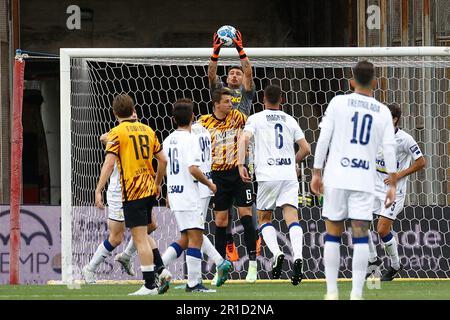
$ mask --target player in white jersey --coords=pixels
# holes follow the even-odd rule
[[[203,173],[212,182],[211,175],[212,158],[211,151],[211,137],[210,132],[199,123],[194,123],[191,128],[191,132],[195,137],[196,142],[199,146],[201,151],[201,162],[200,169]],[[212,194],[210,190],[207,186],[203,184],[199,184],[199,188],[201,203],[202,212],[206,216],[209,206],[210,201]]]
[[[202,254],[201,249],[215,260],[219,274],[218,286],[224,283],[231,267],[231,263],[223,259],[206,236],[203,235],[204,224],[210,197],[216,190],[216,186],[205,173],[209,172],[211,165],[210,136],[206,134],[196,126],[192,134],[191,129],[193,117],[193,102],[189,99],[180,99],[174,104],[173,115],[178,129],[170,134],[163,142],[163,149],[170,161],[167,171],[168,202],[175,216],[181,235],[180,239],[169,246],[163,256],[163,261],[170,263],[181,255],[182,251],[187,249],[186,259],[188,271],[188,283],[186,287],[186,292],[216,292],[203,286],[201,280],[201,268]],[[206,190],[200,185],[205,185],[208,189]]]
[[[424,157],[417,143],[412,136],[401,130],[398,126],[401,115],[401,108],[397,105],[389,105],[395,129],[396,155],[397,165],[397,189],[396,200],[389,209],[384,208],[383,203],[383,196],[389,187],[390,181],[386,169],[382,150],[379,150],[376,161],[377,167],[377,171],[375,189],[375,200],[373,210],[373,214],[379,216],[376,230],[384,244],[385,250],[390,259],[390,265],[386,272],[381,276],[381,281],[391,281],[398,273],[403,268],[400,264],[397,246],[397,241],[391,231],[393,223],[404,206],[408,176],[419,170],[424,168],[426,164]],[[382,264],[382,260],[377,257],[376,248],[371,237],[369,237],[369,270],[367,276],[370,276],[376,268]],[[415,162],[411,165],[412,158]]]
[[[316,150],[311,188],[313,192],[319,196],[324,192],[322,216],[326,218],[326,231],[324,251],[324,260],[327,289],[326,299],[338,299],[337,279],[340,265],[340,250],[341,236],[344,230],[344,220],[351,219],[353,252],[352,269],[352,284],[351,299],[362,299],[362,295],[368,263],[369,250],[368,245],[368,231],[372,216],[372,211],[374,199],[376,166],[375,159],[379,147],[383,148],[386,171],[389,175],[390,182],[384,202],[386,208],[390,207],[395,200],[396,186],[396,171],[394,129],[389,109],[372,97],[376,81],[374,77],[375,71],[372,63],[365,61],[360,61],[353,69],[353,78],[350,83],[355,89],[355,93],[335,96],[330,102],[320,125],[321,130]],[[326,155],[329,149],[328,158],[325,166],[323,184],[321,174]]]
[[[296,168],[296,164],[302,161],[310,152],[310,148],[298,123],[293,117],[280,110],[282,92],[279,86],[270,85],[264,89],[264,102],[265,110],[250,116],[247,121],[239,142],[239,169],[240,175],[244,182],[250,182],[251,178],[244,164],[250,140],[254,136],[255,146],[254,154],[255,162],[254,170],[258,186],[256,203],[258,211],[260,232],[274,257],[272,275],[273,279],[279,279],[281,274],[283,261],[285,256],[278,244],[276,231],[272,223],[272,214],[276,207],[282,207],[284,219],[289,230],[294,262],[293,273],[291,280],[292,285],[298,285],[303,278],[303,257],[302,253],[303,239],[303,230],[299,224],[298,205],[298,198],[299,186]],[[296,155],[294,146],[296,142],[300,148]]]
[[[191,127],[191,133],[195,136],[194,140],[198,145],[201,151],[201,162],[200,169],[205,176],[211,181],[211,167],[212,163],[211,148],[211,136],[208,130],[198,123],[194,123]],[[203,239],[201,251],[214,261],[217,270],[218,270],[216,279],[212,285],[221,286],[227,279],[227,274],[231,267],[231,263],[223,258],[206,235],[203,235]],[[186,238],[182,238],[177,241],[172,243],[164,253],[162,257],[165,266],[169,265],[178,258],[187,247],[188,245]],[[203,184],[198,184],[200,197],[200,207],[202,210],[203,217],[206,218],[211,197],[213,194],[207,186]],[[189,99],[187,103],[192,103]]]
[[[96,282],[95,273],[99,265],[104,262],[114,249],[122,243],[125,232],[125,228],[124,215],[122,205],[122,191],[120,181],[120,175],[118,169],[116,162],[113,171],[110,177],[106,195],[108,206],[108,222],[109,236],[98,247],[88,264],[82,268],[82,274],[87,284],[93,284]],[[135,276],[135,273],[132,261],[132,257],[137,250],[132,239],[130,239],[125,249],[122,253],[118,253],[115,257],[115,261],[119,262],[123,270],[130,276]],[[166,280],[170,281],[171,276],[167,269],[165,269],[158,249],[156,243],[152,237],[149,237],[150,242],[153,253],[158,276],[160,283],[165,284]],[[151,234],[157,228],[156,221],[153,215],[151,224],[148,227],[148,234]],[[99,140],[106,145],[108,133],[104,133]],[[137,118],[136,112],[132,117]]]

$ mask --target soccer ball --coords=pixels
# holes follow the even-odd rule
[[[227,25],[220,27],[217,32],[217,34],[222,41],[224,42],[224,46],[232,46],[233,44],[233,40],[236,36],[236,30],[234,27]]]

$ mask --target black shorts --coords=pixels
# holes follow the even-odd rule
[[[217,187],[217,191],[214,197],[214,210],[219,211],[229,210],[234,204],[238,207],[247,207],[252,206],[254,200],[252,184],[243,182],[239,174],[238,168],[237,167],[233,169],[224,171],[212,171],[212,179]]]
[[[123,202],[123,208],[125,223],[125,227],[131,228],[141,226],[146,226],[151,223],[152,213],[152,209],[156,202],[156,198],[152,196],[150,197],[146,197],[141,199]]]

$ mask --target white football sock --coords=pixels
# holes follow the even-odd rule
[[[192,288],[199,284],[199,279],[203,278],[202,277],[201,272],[201,253],[199,249],[188,248],[186,256],[187,269],[188,277],[188,286]]]
[[[166,249],[166,250],[162,256],[163,263],[166,267],[173,263],[177,258],[177,253],[174,247],[170,246]]]
[[[124,249],[123,253],[126,257],[130,258],[134,255],[137,250],[135,246],[132,238],[131,237],[127,245],[125,251]]]
[[[101,263],[105,261],[105,260],[108,256],[110,252],[105,246],[103,242],[98,246],[98,247],[92,258],[89,263],[88,267],[90,271],[94,272]]]
[[[373,233],[369,231],[369,238],[368,242],[369,248],[369,259],[368,261],[372,263],[376,261],[377,257],[377,253],[375,245],[372,237]]]
[[[213,260],[216,265],[216,267],[220,265],[224,260],[222,256],[218,252],[214,246],[206,235],[203,235],[203,240],[201,250],[204,253]]]
[[[289,229],[289,234],[294,256],[294,261],[298,259],[303,259],[302,251],[303,245],[303,231],[300,225],[296,224],[291,226]]]
[[[144,272],[150,272],[154,271],[155,267],[155,265],[153,264],[149,265],[141,265],[141,271]]]
[[[359,297],[362,296],[365,279],[368,266],[369,251],[369,247],[367,243],[357,243],[353,245],[352,272],[352,288],[351,295]]]
[[[281,251],[278,244],[277,237],[277,233],[275,229],[272,224],[264,224],[262,229],[260,229],[260,232],[264,240],[272,254],[275,256]]]
[[[327,294],[337,294],[338,292],[337,282],[340,264],[340,243],[332,241],[326,241],[324,247],[324,262],[326,279],[327,287]]]
[[[395,237],[393,235],[392,239],[385,243],[384,244],[384,245],[386,252],[390,258],[392,267],[397,270],[401,267],[400,266],[398,251],[398,245]]]

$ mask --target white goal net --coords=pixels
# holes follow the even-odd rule
[[[374,96],[383,103],[396,103],[401,106],[403,114],[400,126],[414,137],[424,153],[427,163],[426,168],[410,177],[404,211],[394,223],[394,232],[399,241],[401,263],[404,267],[400,277],[450,278],[450,218],[448,184],[450,57],[448,48],[431,48],[268,48],[247,50],[253,68],[256,93],[251,113],[261,111],[263,88],[269,84],[278,84],[282,88],[284,97],[283,110],[297,119],[314,151],[319,134],[318,126],[329,102],[336,94],[348,93],[352,67],[358,60],[367,59],[376,65],[378,85]],[[154,129],[161,142],[173,129],[171,114],[172,104],[179,98],[186,97],[194,100],[196,116],[212,112],[207,75],[207,65],[211,49],[61,49],[62,153],[62,227],[63,281],[81,279],[81,269],[89,260],[99,244],[107,237],[107,213],[94,207],[94,191],[104,157],[103,149],[98,137],[116,125],[111,108],[113,97],[120,93],[127,93],[134,99],[139,119]],[[317,203],[302,201],[299,212],[305,236],[304,247],[304,271],[308,279],[324,278],[324,268],[322,263],[324,223]],[[162,253],[178,236],[175,222],[162,197],[155,211],[159,226],[154,235]],[[240,258],[234,265],[231,279],[245,279],[248,261],[243,244],[242,226],[234,216],[233,231]],[[341,271],[340,277],[351,277],[351,238],[347,232],[343,238]],[[122,273],[111,257],[98,270],[98,279],[131,279]],[[274,227],[280,231],[279,242],[289,259],[291,255],[287,228],[278,210],[275,214]],[[270,278],[272,256],[263,241],[261,256],[258,257],[259,279]],[[235,50],[225,49],[219,61],[218,75],[225,77],[226,66],[240,64]],[[310,169],[314,160],[312,156],[306,159],[299,200],[309,196]],[[185,279],[184,259],[180,258],[171,269],[177,279]],[[214,244],[214,224],[212,210],[210,208],[205,231]],[[204,279],[212,279],[211,262],[204,263]],[[289,279],[292,266],[290,261],[285,264],[282,279]],[[388,261],[382,248],[378,246],[378,255]],[[379,244],[378,236],[374,241]]]

